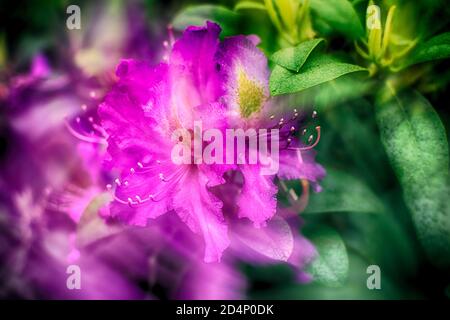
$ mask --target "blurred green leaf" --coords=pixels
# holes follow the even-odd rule
[[[376,115],[382,141],[394,170],[402,186],[405,201],[412,214],[419,238],[431,259],[437,266],[446,267],[450,266],[450,210],[448,198],[450,194],[448,185],[449,179],[449,153],[445,130],[437,114],[427,100],[418,93],[407,91],[396,95],[392,88],[387,87],[377,99],[376,108]]]
[[[178,13],[175,17],[172,23],[174,28],[178,30],[183,30],[190,25],[200,26],[204,25],[207,20],[218,23],[222,29],[221,36],[229,36],[238,33],[239,15],[235,12],[222,6],[205,4],[205,5],[190,6]]]
[[[343,286],[332,288],[316,282],[305,284],[295,284],[292,282],[284,286],[273,289],[272,288],[264,291],[260,290],[252,293],[252,298],[257,299],[319,299],[323,300],[346,299],[408,299],[421,298],[416,292],[405,286],[401,286],[390,279],[385,272],[381,268],[381,290],[369,290],[366,285],[368,276],[366,270],[369,265],[363,258],[350,252],[349,257],[349,274],[348,278]]]
[[[251,1],[240,1],[242,2],[238,2],[235,7],[234,10],[238,11],[241,10],[264,10],[265,12],[266,8],[265,5],[262,3]]]
[[[312,12],[318,16],[323,21],[339,32],[352,39],[358,39],[364,35],[364,30],[357,14],[351,3],[347,0],[311,0],[310,5]]]
[[[319,110],[323,110],[331,106],[334,106],[352,99],[360,98],[370,93],[371,89],[374,85],[374,81],[366,78],[360,79],[351,74],[348,76],[343,76],[331,81],[325,83],[317,87],[317,92],[315,93],[314,102],[315,108]]]
[[[292,71],[299,72],[300,69],[304,64],[312,52],[324,39],[312,39],[314,40],[309,40],[302,43],[297,46],[293,47],[282,49],[276,52],[271,56],[271,60],[277,64],[283,67]]]
[[[364,182],[353,176],[344,172],[327,168],[327,175],[321,183],[324,191],[311,195],[310,200],[304,214],[310,214],[332,212],[383,212],[384,208],[383,204]]]
[[[343,241],[337,232],[329,227],[321,226],[316,226],[313,228],[305,228],[304,233],[314,244],[318,253],[316,257],[306,269],[313,277],[314,281],[331,287],[341,286],[345,281],[347,277],[349,269],[349,263],[346,248]]]
[[[270,90],[272,95],[278,95],[298,92],[306,89],[335,79],[346,74],[361,71],[366,71],[366,69],[356,65],[342,62],[333,57],[326,55],[312,54],[303,65],[300,69],[300,72],[296,73],[278,65],[274,67],[270,79]]]
[[[339,231],[348,247],[357,252],[370,264],[377,265],[392,278],[403,279],[413,275],[417,272],[417,258],[415,250],[415,243],[410,235],[405,230],[404,225],[395,219],[395,215],[390,212],[379,213],[368,213],[363,215],[358,212],[351,212],[334,216]]]
[[[411,53],[406,63],[405,67],[424,62],[440,59],[449,58],[450,56],[450,32],[447,32],[436,36],[423,43],[419,44]]]

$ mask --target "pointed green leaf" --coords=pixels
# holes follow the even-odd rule
[[[346,74],[361,71],[366,71],[366,69],[356,65],[342,62],[330,56],[312,54],[303,65],[298,73],[289,70],[278,65],[274,67],[270,79],[270,90],[272,95],[278,95],[298,92],[306,89],[335,79]]]
[[[411,53],[408,59],[405,67],[424,62],[440,59],[449,58],[450,56],[450,31],[436,36],[423,43],[419,44]]]
[[[378,97],[376,105],[376,116],[380,131],[382,141],[390,161],[401,184],[405,201],[412,214],[413,219],[419,238],[432,261],[439,266],[446,267],[450,266],[450,208],[448,199],[450,194],[449,189],[449,153],[445,130],[437,114],[427,100],[418,93],[406,92],[396,95],[388,88],[382,97]]]
[[[271,56],[271,60],[277,64],[292,71],[298,72],[304,64],[312,52],[324,39],[313,39],[302,43],[297,46],[282,49],[276,52]]]

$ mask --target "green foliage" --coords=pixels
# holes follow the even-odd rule
[[[238,3],[237,3],[234,9],[237,11],[242,10],[261,10],[265,11],[266,9],[265,5],[263,3],[251,1],[242,1]]]
[[[338,233],[329,227],[321,226],[319,227],[305,228],[304,233],[312,241],[316,248],[317,252],[317,256],[307,268],[307,271],[312,275],[315,282],[332,287],[337,287],[342,285],[345,283],[349,270],[349,264],[347,252],[345,245]]]
[[[366,71],[366,69],[356,65],[343,62],[336,58],[328,55],[320,54],[312,54],[301,67],[299,72],[294,72],[276,64],[273,70],[270,79],[270,90],[272,95],[278,95],[298,92],[309,88],[335,79],[347,74],[362,71]]]
[[[377,197],[370,188],[357,178],[344,172],[327,168],[327,175],[321,184],[323,188],[322,192],[312,195],[304,214],[313,214],[331,212],[370,212],[379,213],[385,210],[382,202]]]
[[[358,39],[364,35],[364,30],[357,14],[350,1],[346,0],[311,0],[310,4],[312,12],[321,19],[321,22],[328,24],[331,28],[352,39]]]
[[[409,56],[405,67],[424,62],[431,61],[439,59],[450,58],[450,32],[447,32],[433,37],[427,41],[419,44]]]
[[[176,15],[172,22],[175,29],[180,30],[184,30],[188,26],[195,25],[197,26],[205,24],[205,21],[212,21],[218,23],[222,29],[222,36],[227,36],[235,34],[238,32],[239,16],[236,12],[219,5],[214,5],[206,4],[204,5],[189,6]]]
[[[381,139],[403,190],[405,202],[410,210],[421,242],[434,263],[439,266],[450,267],[450,235],[449,180],[448,168],[449,162],[448,144],[444,127],[435,111],[426,99],[417,93],[408,91],[397,94],[389,86],[378,99],[376,105],[377,120],[380,128]]]
[[[282,49],[276,52],[272,55],[271,60],[278,65],[287,69],[295,72],[299,72],[301,67],[302,67],[314,49],[324,40],[322,39],[314,39],[312,40],[306,41],[297,46],[288,48]]]
[[[313,282],[309,284],[296,284],[291,282],[283,286],[277,287],[272,290],[262,291],[253,293],[252,298],[259,299],[298,299],[302,300],[306,299],[343,300],[352,299],[350,300],[359,299],[367,300],[378,299],[400,299],[404,298],[413,299],[422,298],[419,294],[409,288],[402,289],[397,286],[395,282],[384,273],[381,273],[381,290],[368,290],[366,283],[368,275],[366,271],[368,266],[366,261],[358,255],[350,253],[349,256],[349,273],[348,277],[343,285],[338,287],[330,287],[317,282]]]

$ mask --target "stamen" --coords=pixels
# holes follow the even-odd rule
[[[94,136],[94,132],[92,130],[89,135],[85,133],[81,132],[82,133],[79,132],[71,126],[67,118],[64,122],[66,127],[71,134],[80,140],[91,143],[102,144],[107,144],[106,140],[104,137],[100,137]],[[76,121],[77,123],[81,123],[80,122],[77,117]]]
[[[301,151],[304,151],[309,150],[313,148],[319,143],[321,136],[321,128],[322,127],[318,126],[315,128],[317,132],[317,136],[316,139],[313,144],[309,145],[305,147],[295,148],[290,148],[288,149],[293,150],[297,149]],[[308,143],[311,143],[313,138],[313,136],[311,135],[308,140]]]

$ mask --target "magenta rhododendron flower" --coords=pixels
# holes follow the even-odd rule
[[[195,121],[201,121],[203,132],[212,129],[225,134],[226,129],[279,129],[279,135],[275,137],[259,132],[259,138],[268,136],[268,144],[280,146],[278,177],[282,179],[308,179],[314,183],[324,175],[323,168],[314,163],[311,148],[294,141],[293,134],[299,129],[297,125],[299,115],[296,110],[275,115],[276,103],[269,98],[268,81],[269,72],[264,54],[256,47],[257,39],[251,36],[238,36],[219,41],[220,26],[208,22],[206,27],[189,27],[170,49],[167,60],[155,66],[142,61],[123,60],[117,68],[118,83],[108,94],[99,110],[102,125],[108,135],[109,166],[120,170],[120,176],[115,181],[115,200],[110,207],[110,214],[130,224],[144,226],[148,221],[169,212],[175,212],[193,232],[202,235],[205,245],[205,262],[219,261],[223,252],[230,244],[230,224],[250,220],[256,233],[271,233],[264,229],[277,212],[275,174],[264,176],[262,163],[248,164],[241,162],[208,164],[195,160],[187,164],[174,163],[171,156],[174,145],[181,141],[173,141],[173,133],[180,129],[196,134]],[[243,177],[236,200],[237,210],[225,210],[223,198],[226,188],[219,192],[212,191],[215,187],[226,185],[225,172],[237,172]],[[279,260],[288,260],[293,251],[287,250],[287,256],[281,255]],[[182,144],[192,146],[191,141],[183,139]],[[278,229],[282,228],[274,219]],[[295,241],[289,237],[293,247]],[[273,158],[274,154],[270,153],[268,157]]]

